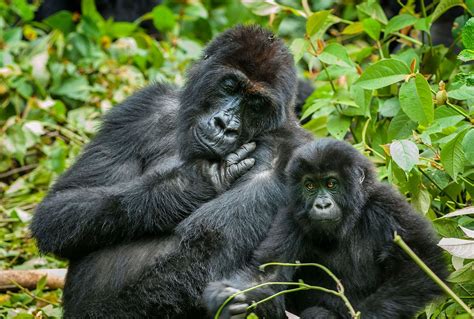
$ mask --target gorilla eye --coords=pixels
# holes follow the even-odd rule
[[[311,182],[306,182],[304,185],[307,190],[310,191],[314,191],[317,187],[315,183]]]
[[[331,178],[326,181],[326,187],[329,189],[334,189],[337,185],[337,180],[333,178]]]
[[[225,90],[229,92],[233,92],[236,88],[236,82],[235,80],[231,78],[228,78],[224,80],[222,85],[224,89]]]

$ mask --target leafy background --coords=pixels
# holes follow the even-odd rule
[[[474,189],[474,77],[472,61],[474,57],[474,0],[438,0],[425,5],[422,1],[399,1],[403,8],[389,19],[377,1],[302,1],[212,0],[166,1],[133,23],[104,19],[97,11],[93,0],[82,0],[82,14],[62,11],[42,21],[33,21],[39,3],[22,0],[0,0],[0,269],[60,268],[68,266],[66,262],[47,255],[40,255],[28,233],[27,226],[36,205],[45,194],[49,186],[71,163],[96,130],[102,114],[150,81],[166,81],[183,84],[185,68],[200,55],[203,45],[218,33],[238,23],[258,23],[272,29],[287,41],[295,57],[301,77],[309,79],[317,88],[306,102],[302,114],[303,126],[316,135],[347,139],[376,163],[380,178],[398,187],[419,213],[431,221],[439,234],[451,272],[449,281],[453,290],[472,308],[474,292],[474,210],[471,206]],[[0,293],[0,316],[12,318],[54,318],[60,316],[61,290],[47,290],[41,280],[33,291],[24,289]],[[452,25],[453,42],[447,45],[432,45],[431,26],[451,7],[461,7],[463,12]],[[468,314],[452,300],[445,296],[419,313],[419,318],[469,318]],[[150,21],[159,32],[151,35],[139,26],[142,21]]]

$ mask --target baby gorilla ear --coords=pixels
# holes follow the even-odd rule
[[[357,181],[358,179],[359,184],[362,184],[365,179],[365,173],[363,169],[364,168],[359,167],[357,169],[356,167],[356,172],[355,172],[357,176]]]

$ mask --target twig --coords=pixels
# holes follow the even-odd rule
[[[432,280],[440,287],[470,315],[474,317],[474,312],[441,280],[414,252],[403,240],[399,234],[395,233],[394,236],[394,242],[406,253],[410,256],[413,260]]]
[[[54,305],[55,306],[59,306],[59,304],[55,302],[45,299],[41,297],[37,296],[29,291],[29,290],[23,287],[17,283],[13,280],[11,280],[12,284],[13,284],[20,290],[27,295],[36,300],[41,301],[45,303]]]
[[[4,173],[0,174],[0,179],[2,179],[8,177],[12,175],[33,169],[37,167],[39,165],[35,164],[29,164],[31,165],[27,165],[13,169]]]

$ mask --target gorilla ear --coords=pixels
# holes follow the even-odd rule
[[[359,167],[356,169],[356,173],[358,177],[359,184],[362,184],[365,179],[365,173],[363,169],[364,168]]]

